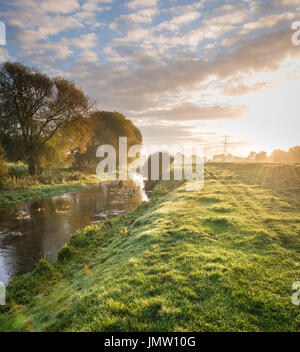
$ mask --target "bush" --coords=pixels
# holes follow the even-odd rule
[[[91,242],[91,241],[100,230],[102,226],[96,225],[89,225],[83,229],[78,231],[74,234],[71,237],[70,241],[70,245],[74,246],[75,247],[83,247],[88,246]]]
[[[55,273],[55,269],[52,263],[47,260],[48,259],[42,258],[35,267],[34,272],[40,275],[49,276],[51,276]]]
[[[72,246],[68,246],[66,243],[65,246],[59,250],[61,251],[58,252],[58,256],[57,258],[59,262],[62,262],[71,259],[76,253],[76,249]]]

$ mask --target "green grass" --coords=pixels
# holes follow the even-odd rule
[[[55,264],[42,260],[32,273],[15,278],[8,287],[8,305],[0,309],[0,330],[7,331],[300,331],[300,308],[291,304],[292,282],[300,280],[300,196],[300,165],[278,166],[272,165],[210,164],[206,168],[206,179],[204,189],[199,192],[185,192],[184,184],[177,187],[175,182],[165,182],[157,186],[150,202],[141,204],[135,211],[106,222],[102,225],[88,227],[73,235],[69,244],[62,249]]]
[[[9,176],[8,183],[16,186],[8,190],[4,189],[0,189],[0,208],[8,207],[21,202],[26,202],[58,195],[76,190],[85,187],[86,185],[99,183],[99,179],[94,175],[84,175],[77,173],[68,172],[63,172],[64,178],[53,177],[53,184],[45,184],[42,182],[50,183],[46,177],[44,181],[36,179],[32,180],[30,176],[24,176],[19,179],[14,176]]]

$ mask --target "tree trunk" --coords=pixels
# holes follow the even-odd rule
[[[35,164],[31,164],[27,165],[29,166],[29,174],[33,176],[34,174],[35,176],[36,170],[36,169],[34,165]]]

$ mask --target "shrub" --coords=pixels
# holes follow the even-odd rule
[[[88,226],[83,229],[78,231],[74,234],[71,237],[70,241],[70,245],[76,247],[83,247],[88,246],[91,242],[91,241],[100,230],[102,226],[92,224]]]
[[[68,246],[66,243],[65,246],[59,250],[61,251],[58,252],[58,256],[57,258],[59,262],[62,262],[71,259],[76,253],[76,249],[72,246]]]
[[[55,269],[52,263],[47,260],[46,258],[42,258],[35,267],[34,272],[40,275],[51,276],[55,273]]]

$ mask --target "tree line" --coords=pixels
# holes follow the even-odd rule
[[[258,153],[251,151],[247,157],[240,157],[229,154],[226,157],[224,154],[214,155],[210,161],[217,162],[260,162],[283,163],[300,163],[300,146],[296,146],[290,148],[286,151],[280,149],[276,149],[268,156],[267,152],[263,151]]]
[[[5,172],[5,160],[16,162],[21,161],[27,164],[31,175],[35,174],[45,168],[55,168],[72,166],[84,171],[95,172],[97,163],[96,156],[96,151],[99,145],[106,144],[112,144],[118,151],[118,140],[119,136],[127,137],[129,146],[142,143],[142,135],[139,129],[123,115],[117,112],[96,111],[87,95],[71,81],[59,76],[50,77],[33,67],[28,67],[21,63],[4,62],[0,67],[0,174]]]

